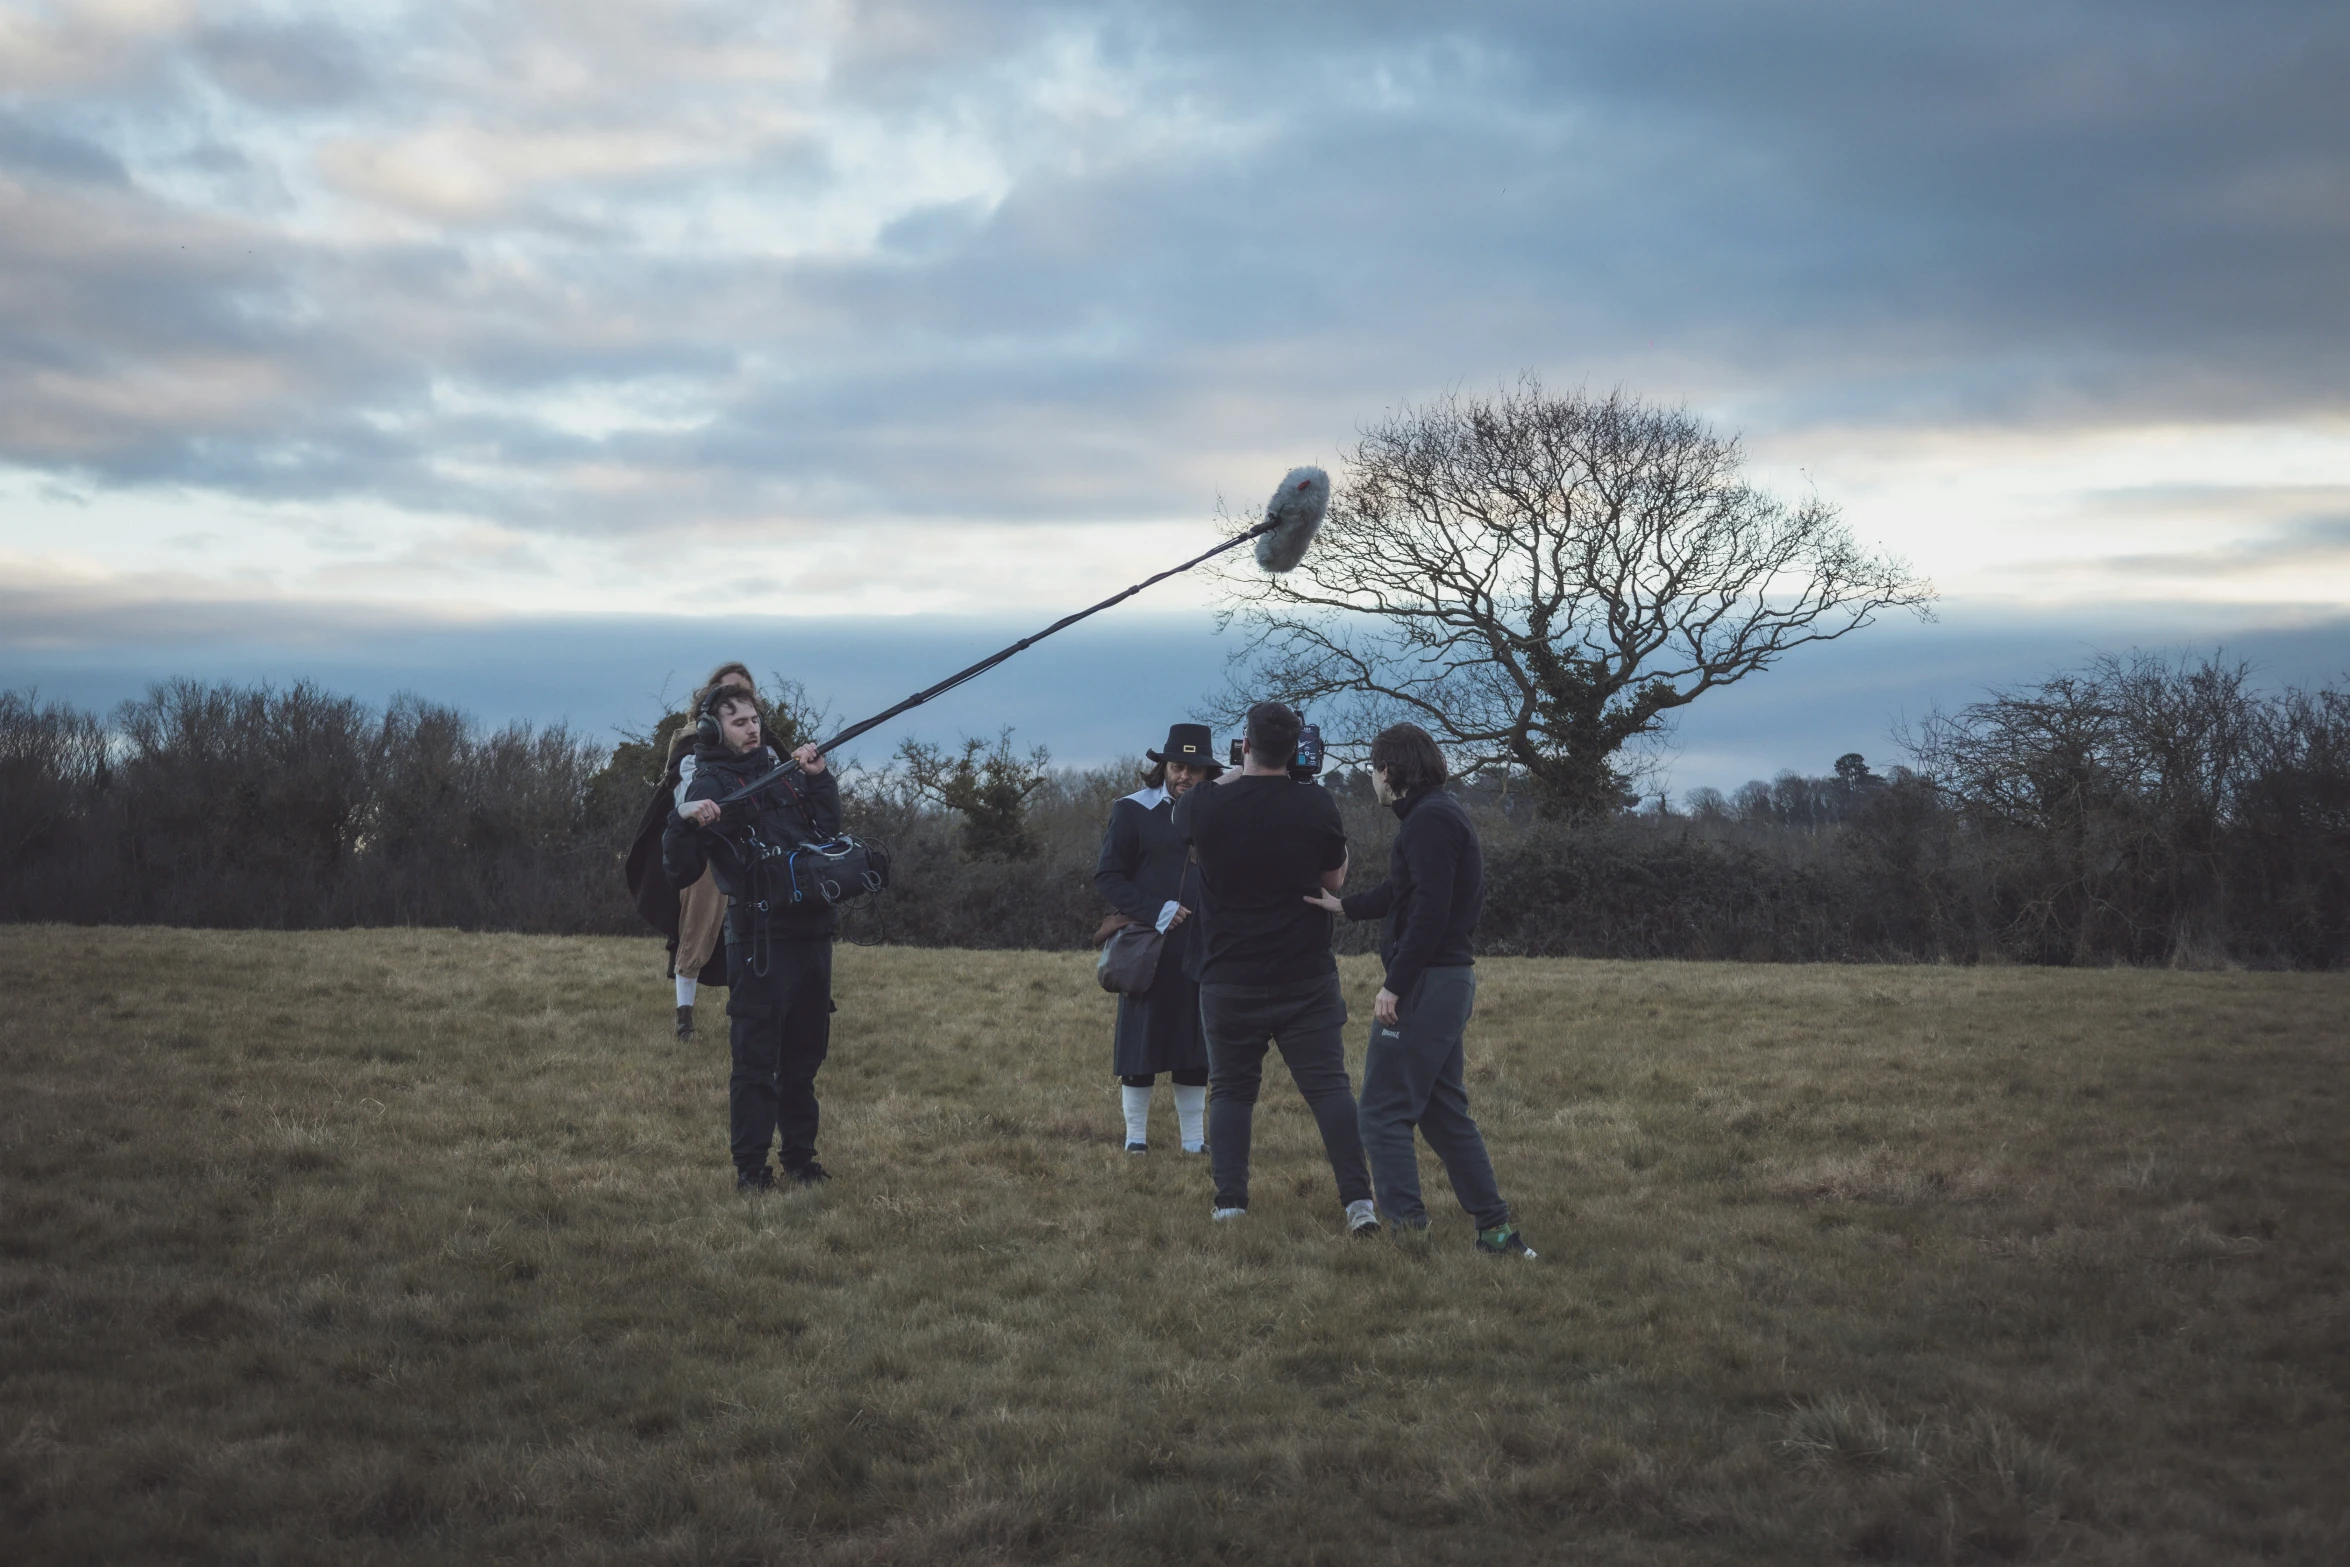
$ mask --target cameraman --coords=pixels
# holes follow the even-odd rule
[[[725,935],[731,1029],[730,1138],[738,1191],[757,1192],[774,1189],[767,1151],[780,1130],[780,1158],[786,1174],[805,1187],[828,1178],[814,1156],[819,1113],[813,1080],[828,1051],[832,944],[839,916],[827,902],[792,903],[784,862],[759,858],[758,844],[782,848],[832,838],[840,828],[839,787],[813,744],[793,753],[803,772],[776,780],[747,799],[722,806],[717,801],[780,765],[763,738],[758,701],[741,687],[725,686],[707,693],[697,715],[695,766],[662,836],[663,866],[672,886],[690,886],[708,867],[729,899]]]
[[[1455,1195],[1476,1224],[1481,1251],[1530,1259],[1534,1256],[1511,1220],[1479,1129],[1469,1113],[1464,1078],[1464,1034],[1477,990],[1471,943],[1484,896],[1481,851],[1474,826],[1460,803],[1442,787],[1449,774],[1440,749],[1424,729],[1404,722],[1376,735],[1369,756],[1378,796],[1400,819],[1387,879],[1371,890],[1339,899],[1326,890],[1306,895],[1315,908],[1357,920],[1386,917],[1382,946],[1385,982],[1375,999],[1361,1104],[1361,1135],[1376,1174],[1379,1204],[1400,1235],[1423,1235],[1429,1225],[1421,1194],[1412,1132],[1415,1125],[1442,1162]]]
[[[1173,826],[1198,852],[1201,888],[1200,1011],[1210,1063],[1208,1134],[1216,1220],[1236,1219],[1247,1213],[1252,1120],[1268,1043],[1277,1042],[1290,1074],[1316,1119],[1352,1234],[1371,1234],[1379,1228],[1342,1046],[1346,1011],[1331,950],[1331,916],[1303,900],[1314,891],[1335,892],[1344,882],[1348,848],[1336,804],[1324,790],[1300,782],[1288,773],[1303,725],[1296,712],[1270,701],[1248,710],[1242,769],[1186,794],[1174,807]]]

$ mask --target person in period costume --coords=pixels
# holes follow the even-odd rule
[[[671,813],[682,808],[698,764],[695,755],[698,736],[693,718],[714,691],[730,685],[756,696],[756,685],[746,665],[734,661],[717,666],[694,693],[684,722],[671,737],[662,777],[638,824],[627,861],[627,879],[632,901],[642,916],[667,938],[667,978],[673,982],[676,1008],[675,1033],[681,1042],[695,1039],[694,1010],[700,985],[726,985],[725,959],[720,943],[728,902],[713,873],[707,871],[689,887],[673,890],[660,872],[660,838]]]
[[[1121,1081],[1127,1152],[1147,1152],[1149,1111],[1156,1077],[1163,1072],[1171,1077],[1181,1147],[1188,1153],[1202,1153],[1209,1063],[1200,1026],[1196,947],[1197,871],[1170,819],[1175,800],[1224,771],[1214,758],[1212,732],[1203,724],[1173,724],[1162,751],[1145,751],[1152,766],[1142,775],[1143,788],[1113,803],[1093,882],[1118,916],[1165,930],[1155,981],[1146,994],[1120,997],[1111,1068]]]

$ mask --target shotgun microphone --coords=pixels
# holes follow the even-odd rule
[[[1322,468],[1302,465],[1286,474],[1266,508],[1264,528],[1255,545],[1257,565],[1272,574],[1286,573],[1300,564],[1322,525],[1329,499],[1329,478]]]
[[[1058,631],[1127,600],[1151,586],[1253,540],[1258,566],[1272,574],[1286,573],[1300,564],[1319,532],[1327,509],[1330,485],[1326,471],[1310,464],[1290,469],[1268,503],[1262,522],[1178,565],[1158,573],[1097,604],[1067,616],[872,717],[859,722],[818,744],[819,751],[827,752],[972,679]],[[718,799],[721,806],[745,799],[782,776],[800,769],[798,763],[786,759],[774,770]]]

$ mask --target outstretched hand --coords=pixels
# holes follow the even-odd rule
[[[1334,894],[1326,890],[1317,890],[1316,892],[1304,895],[1304,901],[1335,915],[1344,915],[1344,906],[1342,900]]]

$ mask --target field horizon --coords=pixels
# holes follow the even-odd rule
[[[1425,1249],[1347,1240],[1310,1119],[1282,1071],[1267,1071],[1250,1217],[1211,1225],[1206,1161],[1177,1154],[1163,1087],[1147,1156],[1124,1154],[1104,997],[1084,953],[840,947],[820,1154],[838,1178],[818,1191],[736,1196],[724,1152],[724,1019],[705,1004],[699,1041],[674,1042],[656,941],[396,929],[308,933],[18,925],[0,928],[0,1554],[13,1561],[1124,1562],[2204,1562],[2350,1560],[2350,1138],[2350,975],[1486,959],[1469,1045],[1471,1099],[1538,1262],[1483,1257],[1433,1162],[1422,1159],[1435,1233]],[[1343,958],[1356,1082],[1377,967]]]

